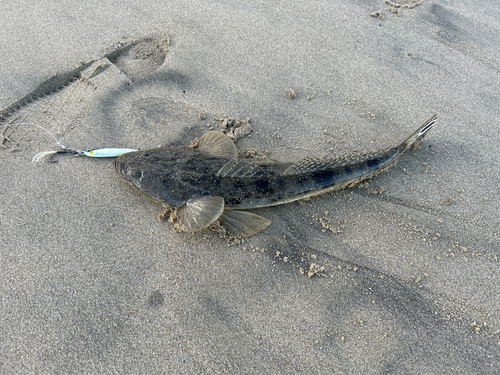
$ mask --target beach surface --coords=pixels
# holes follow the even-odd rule
[[[500,366],[500,134],[500,10],[497,0],[452,2],[442,0],[404,1],[273,2],[218,1],[148,2],[126,0],[120,3],[64,2],[5,4],[0,15],[0,125],[30,122],[45,127],[64,145],[82,150],[109,147],[145,149],[174,145],[185,146],[211,129],[235,133],[239,151],[280,161],[296,161],[308,155],[338,155],[374,151],[399,144],[436,112],[439,119],[419,147],[405,154],[394,169],[354,188],[326,194],[303,201],[252,211],[272,221],[265,230],[244,240],[232,239],[213,228],[195,233],[177,232],[170,223],[156,220],[163,207],[127,185],[114,170],[113,160],[56,154],[50,162],[32,163],[34,154],[59,149],[49,134],[32,125],[0,127],[0,374],[41,373],[83,373],[408,374],[496,374]]]

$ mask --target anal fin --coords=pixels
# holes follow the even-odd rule
[[[232,235],[236,235],[240,237],[247,237],[252,235],[266,228],[270,223],[272,222],[258,215],[244,211],[230,210],[225,210],[219,218],[220,223],[226,227]]]
[[[205,197],[194,197],[190,199],[184,204],[171,213],[169,220],[179,230],[187,232],[195,232],[207,227],[220,217],[224,210],[224,200],[222,197],[214,196],[207,196]]]

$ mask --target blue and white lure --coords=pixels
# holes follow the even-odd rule
[[[77,156],[85,156],[99,158],[114,157],[118,157],[124,154],[137,151],[139,151],[135,149],[125,148],[107,148],[97,149],[81,150],[73,148],[68,147],[64,145],[48,130],[37,124],[31,123],[17,123],[13,124],[3,125],[0,127],[16,126],[27,125],[31,125],[39,128],[43,130],[49,134],[55,141],[57,145],[63,149],[59,151],[49,151],[41,152],[37,154],[32,158],[32,162],[41,162],[44,160],[50,161],[51,156],[56,154],[71,153]]]

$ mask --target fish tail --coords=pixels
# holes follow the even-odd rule
[[[419,142],[424,138],[427,133],[433,126],[437,118],[437,114],[434,114],[431,118],[426,121],[422,126],[403,142],[398,148],[401,153],[411,148],[416,148]]]

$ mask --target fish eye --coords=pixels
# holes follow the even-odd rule
[[[138,179],[142,177],[142,172],[139,170],[135,170],[131,172],[131,176],[135,179]]]

